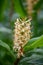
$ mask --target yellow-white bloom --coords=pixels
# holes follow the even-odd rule
[[[20,20],[22,19],[17,19],[17,21],[15,23],[14,36],[14,49],[18,51],[18,55],[17,53],[18,57],[22,55],[23,57],[23,46],[25,46],[25,45],[28,41],[30,38],[30,32],[31,34],[30,28],[31,22],[30,24],[31,19],[27,20],[29,21]]]

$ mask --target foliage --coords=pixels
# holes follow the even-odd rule
[[[14,63],[17,59],[17,54],[13,49],[13,35],[14,23],[15,19],[19,17],[23,18],[27,17],[27,13],[26,8],[27,4],[26,6],[26,0],[0,0],[0,65],[14,65]],[[33,28],[32,29],[33,34],[32,32],[32,37],[23,48],[24,52],[24,56],[20,58],[19,63],[18,61],[18,65],[25,65],[23,64],[28,65],[43,65],[43,18],[42,19],[39,17],[42,16],[43,17],[42,15],[43,15],[42,13],[41,15],[40,12],[41,11],[43,11],[43,1],[42,0],[38,0],[40,1],[35,5],[34,4],[33,10],[34,12],[32,14],[32,23],[31,21],[32,25]],[[39,11],[38,13],[36,12]],[[40,14],[40,16],[39,15],[37,14]]]
[[[43,36],[41,36],[40,38],[37,38],[37,40],[34,39],[31,39],[32,41],[31,41],[31,44],[28,46],[29,43],[30,41],[27,43],[27,45],[24,47],[24,53],[25,53],[24,57],[21,57],[21,59],[18,65],[21,65],[22,64],[22,65],[25,64],[25,65],[28,65],[28,64],[35,64],[36,65],[37,64],[43,65],[43,62],[40,61],[43,61],[43,51],[42,50],[43,50],[42,46],[43,47]],[[1,52],[0,52],[0,56],[1,56],[0,60],[2,64],[3,65],[3,60],[5,64],[4,65],[6,64],[7,65],[6,63],[8,63],[7,61],[9,61],[10,58],[12,59],[10,61],[9,63],[11,63],[11,62],[14,63],[14,61],[16,60],[17,57],[16,57],[16,53],[13,52],[13,50],[11,51],[11,49],[9,45],[3,42],[0,40],[0,50]],[[6,56],[7,53],[7,56],[9,57],[8,60]],[[5,62],[4,59],[6,59],[6,63]],[[8,51],[6,52],[6,51]],[[33,40],[34,40],[34,41]],[[10,56],[10,57],[9,56]],[[8,65],[9,65],[9,64]]]

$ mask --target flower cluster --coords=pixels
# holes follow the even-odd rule
[[[31,19],[27,20],[29,21],[20,20],[22,19],[17,19],[15,23],[14,36],[14,49],[18,52],[18,56],[19,58],[22,54],[23,56],[23,49],[22,49],[24,45],[25,47],[25,45],[28,41],[30,38],[30,32],[31,34],[30,27],[31,23],[30,22]]]

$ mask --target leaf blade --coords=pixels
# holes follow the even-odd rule
[[[31,49],[33,49],[39,47],[43,47],[43,34],[40,38],[28,46],[24,47],[24,52],[29,51]]]

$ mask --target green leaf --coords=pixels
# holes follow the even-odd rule
[[[25,56],[21,58],[19,64],[17,65],[25,65],[23,64],[28,65],[43,65],[43,48],[38,48],[40,49],[34,49],[25,53]]]
[[[40,38],[38,37],[30,39],[24,47],[28,46]]]
[[[26,13],[21,2],[21,0],[14,0],[14,3],[15,7],[14,5],[15,10],[19,15],[20,13],[20,17],[25,17],[26,15]]]
[[[9,55],[10,53],[15,59],[15,56],[13,50],[10,49],[12,48],[8,47],[10,46],[0,40],[0,46],[4,48],[9,51]]]
[[[30,56],[22,58],[19,63],[19,65],[25,65],[23,64],[27,65],[31,65],[29,64],[33,65],[37,64],[40,65],[38,64],[42,65],[43,65],[43,62],[40,61],[43,61],[42,57],[43,59],[43,56],[42,55],[34,54],[33,54],[29,57]]]
[[[24,46],[24,51],[32,50],[33,49],[39,47],[43,47],[43,34],[40,38],[31,44],[25,47]],[[28,42],[28,44],[29,44],[29,43]]]
[[[10,47],[5,43],[0,40],[0,46],[1,46],[7,49],[8,50],[10,50]]]
[[[35,49],[34,48],[33,53],[35,53],[43,55],[43,48],[38,48],[40,49]]]

